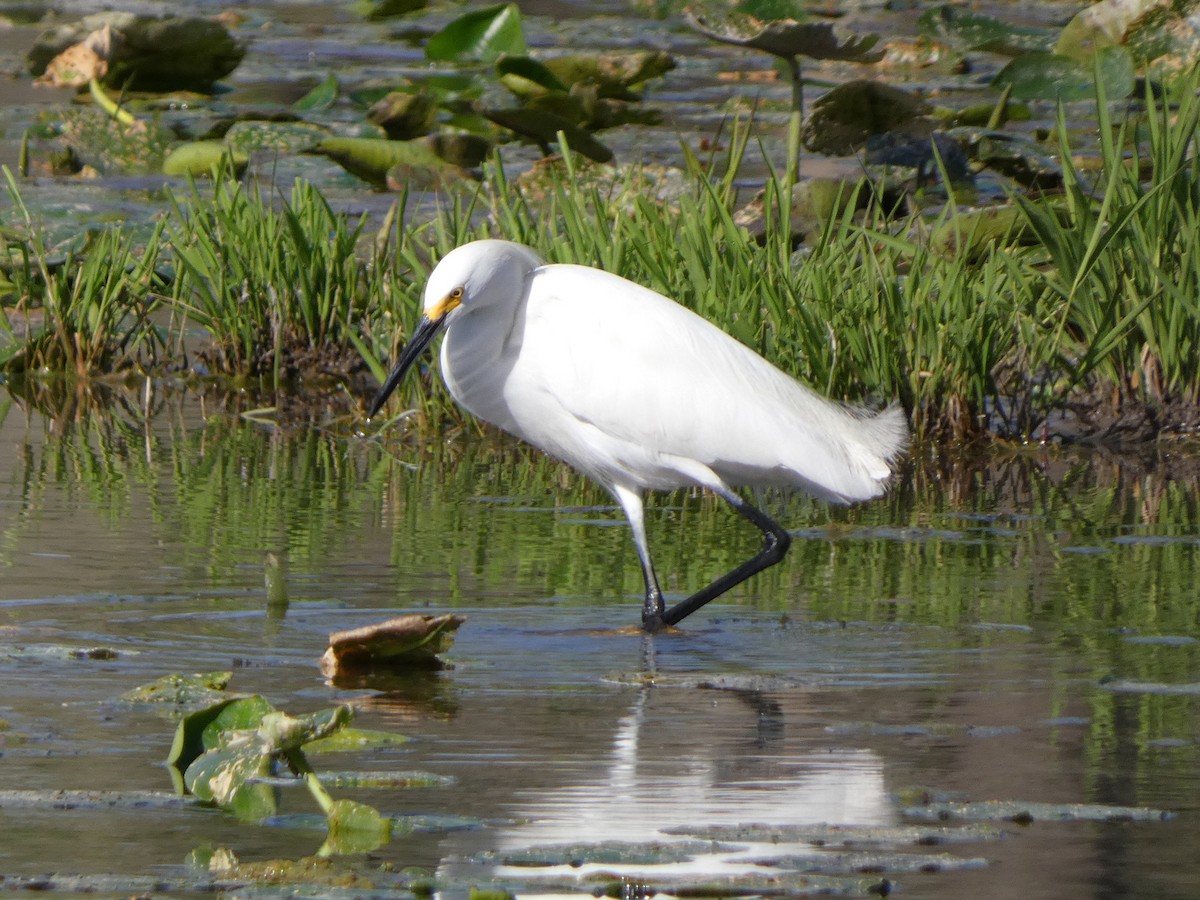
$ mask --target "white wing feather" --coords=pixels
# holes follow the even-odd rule
[[[600,478],[637,487],[668,487],[698,481],[687,461],[702,464],[730,485],[796,484],[825,499],[844,502],[878,496],[890,476],[890,461],[903,449],[907,431],[898,407],[874,416],[833,403],[791,378],[709,322],[655,292],[608,273],[578,266],[552,265],[533,272],[524,320],[509,339],[537,350],[520,354],[505,383],[504,394],[512,420],[501,425]],[[586,428],[556,428],[554,422],[567,415]]]

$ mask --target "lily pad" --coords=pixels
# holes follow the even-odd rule
[[[311,151],[329,157],[349,172],[378,187],[387,187],[389,172],[397,167],[405,167],[449,180],[461,180],[469,177],[465,171],[440,159],[432,143],[424,140],[397,141],[373,138],[329,137],[316,144]]]
[[[306,751],[316,753],[357,751],[390,747],[405,743],[410,739],[406,736],[386,731],[362,729],[346,726],[331,734],[306,744]]]
[[[1015,56],[1028,52],[1049,52],[1054,46],[1056,35],[1047,29],[1029,26],[1020,26],[957,6],[943,5],[926,10],[918,19],[918,26],[923,35],[961,50],[970,50]]]
[[[1120,47],[1112,47],[1097,52],[1095,67],[1065,56],[1049,53],[1028,53],[1013,59],[993,78],[992,87],[996,89],[1011,87],[1012,96],[1021,99],[1037,99],[1067,101],[1093,99],[1096,95],[1096,74],[1098,73],[1106,95],[1110,100],[1128,97],[1135,88],[1135,69],[1128,51]]]
[[[436,61],[471,61],[490,62],[505,54],[524,54],[526,47],[520,13],[516,3],[494,5],[471,11],[457,18],[429,38],[425,48],[426,59]]]
[[[328,834],[325,842],[318,852],[319,856],[370,852],[388,843],[391,839],[392,821],[372,807],[349,800],[337,800],[327,812]]]
[[[811,150],[829,155],[844,155],[854,152],[864,145],[869,136],[886,133],[906,127],[928,127],[917,121],[931,112],[931,107],[916,95],[884,83],[868,80],[856,80],[841,85],[828,92],[817,101],[805,125],[802,138],[805,146]]]
[[[367,114],[368,120],[382,127],[388,138],[394,140],[410,140],[428,132],[434,122],[437,105],[429,95],[421,91],[391,91],[372,105]]]
[[[624,53],[584,54],[568,54],[544,60],[544,67],[559,83],[569,87],[582,84],[595,87],[598,98],[633,100],[638,98],[634,88],[675,68],[675,59],[667,52],[654,50]]]
[[[270,152],[284,154],[300,153],[332,135],[327,127],[312,123],[293,121],[266,121],[256,119],[236,122],[229,127],[224,136],[224,142],[232,148],[235,153],[250,154],[257,152]]]
[[[552,111],[530,107],[506,109],[487,109],[483,114],[490,120],[537,144],[545,154],[550,155],[552,146],[558,142],[560,133],[565,137],[570,149],[596,162],[609,162],[613,157],[612,151],[588,132],[571,121]]]
[[[202,754],[220,744],[222,734],[228,731],[255,728],[274,707],[259,695],[228,697],[190,714],[179,723],[166,763],[182,773]]]
[[[170,151],[163,161],[163,174],[170,176],[208,177],[223,169],[227,169],[239,177],[248,166],[249,156],[223,141],[195,141],[177,146]]]
[[[320,111],[328,109],[337,100],[339,92],[339,82],[334,74],[330,73],[317,85],[307,93],[292,104],[292,109],[299,112]]]
[[[756,49],[787,59],[802,56],[817,59],[871,63],[883,59],[884,51],[874,49],[879,40],[879,34],[854,35],[828,22],[812,22],[783,19],[765,22],[754,16],[734,12],[717,21],[690,12],[685,16],[692,27],[714,40],[724,43]]]
[[[157,703],[190,706],[202,703],[208,705],[221,700],[227,696],[224,692],[232,676],[232,671],[188,675],[176,673],[164,676],[153,682],[130,690],[121,695],[122,700],[133,703]]]

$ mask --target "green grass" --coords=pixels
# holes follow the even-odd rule
[[[336,214],[318,190],[304,182],[296,182],[290,197],[279,202],[230,178],[218,177],[210,197],[203,196],[195,186],[184,201],[174,198],[169,236],[176,267],[170,298],[181,328],[187,323],[200,326],[211,335],[214,350],[207,355],[221,372],[269,377],[275,387],[282,383],[289,356],[347,344],[346,332],[353,328],[371,292],[357,250],[366,220]]]
[[[9,198],[17,215],[18,229],[9,236],[6,251],[9,306],[0,306],[0,370],[12,376],[50,372],[87,377],[155,365],[165,354],[163,335],[153,326],[152,315],[157,304],[156,288],[162,285],[154,269],[161,246],[161,228],[156,228],[144,243],[117,227],[87,232],[80,248],[66,250],[61,259],[50,251],[21,198],[13,175],[5,168]]]
[[[1200,103],[1190,94],[1171,106],[1148,95],[1142,112],[1115,123],[1100,102],[1100,174],[1089,177],[1072,165],[1065,121],[1056,135],[1066,183],[1055,195],[1017,196],[1000,217],[984,218],[948,200],[934,221],[918,213],[899,221],[874,201],[867,183],[847,189],[838,209],[797,253],[780,221],[782,178],[768,179],[761,204],[768,218],[765,237],[756,239],[736,219],[748,199],[734,186],[752,128],[743,122],[727,135],[725,156],[701,161],[689,155],[681,192],[659,198],[653,172],[599,168],[567,156],[518,185],[495,160],[479,187],[440,197],[437,208],[419,212],[402,195],[381,229],[334,210],[316,188],[298,181],[288,198],[270,197],[228,178],[176,198],[162,227],[139,254],[119,229],[96,234],[93,250],[51,268],[13,181],[9,189],[27,224],[22,261],[10,276],[23,303],[44,305],[47,323],[36,339],[0,334],[0,366],[69,371],[82,377],[136,360],[162,366],[179,359],[198,325],[210,346],[205,355],[220,372],[264,378],[276,387],[293,379],[298,358],[347,353],[379,378],[420,315],[421,290],[431,268],[449,249],[475,237],[502,237],[527,243],[549,260],[601,266],[675,298],[816,388],[841,400],[879,404],[901,399],[919,436],[964,441],[988,433],[1016,439],[1035,434],[1047,416],[1083,394],[1106,399],[1115,412],[1131,404],[1159,412],[1200,402],[1200,157],[1194,150]],[[428,370],[401,388],[403,403],[434,423],[460,415]],[[174,352],[167,355],[149,317],[159,302],[170,310]]]

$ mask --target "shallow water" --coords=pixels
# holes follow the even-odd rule
[[[763,500],[797,535],[786,562],[689,619],[679,633],[648,640],[637,634],[639,574],[626,529],[605,496],[528,451],[467,429],[435,443],[355,435],[351,421],[285,433],[208,400],[171,395],[146,420],[132,414],[54,423],[7,404],[0,412],[0,886],[75,886],[119,896],[155,887],[184,893],[205,881],[187,859],[223,847],[244,862],[307,856],[321,846],[322,830],[241,823],[215,810],[172,806],[164,760],[175,725],[163,712],[120,702],[121,693],[168,673],[233,670],[232,690],[259,692],[290,713],[353,702],[360,726],[395,731],[413,739],[397,748],[314,758],[318,772],[423,772],[455,780],[437,787],[337,790],[393,814],[402,825],[390,846],[338,867],[424,866],[449,897],[495,880],[526,893],[591,893],[594,878],[670,888],[741,876],[762,893],[774,878],[792,894],[817,886],[858,894],[882,883],[919,897],[1189,897],[1200,885],[1193,858],[1200,827],[1196,483],[1161,466],[1149,470],[1096,457],[1019,459],[933,484],[909,477],[884,502],[833,512],[796,496]],[[409,611],[465,614],[448,671],[402,676],[363,689],[327,685],[316,666],[328,633]],[[755,535],[705,497],[663,497],[647,521],[669,590],[682,594],[755,548]],[[928,801],[1104,804],[1150,815],[1151,821],[1053,821],[1040,806],[966,823]],[[60,790],[101,792],[98,808],[48,796]],[[284,790],[286,813],[315,812],[300,790]],[[667,859],[630,852],[629,843],[668,844]],[[105,802],[144,791],[153,803]],[[263,564],[268,552],[286,561],[278,572]],[[901,838],[901,828],[945,831]]]

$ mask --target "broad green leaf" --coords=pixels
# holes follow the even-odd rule
[[[305,751],[312,753],[345,752],[390,747],[405,743],[410,739],[406,736],[390,732],[344,727],[329,735],[313,741],[305,746]]]
[[[676,67],[675,59],[668,53],[661,51],[641,51],[626,53],[612,53],[566,54],[546,60],[544,66],[557,81],[567,86],[586,85],[594,88],[597,96],[604,98],[637,99],[630,89],[652,78],[659,77]]]
[[[425,8],[428,0],[357,0],[354,7],[358,13],[368,19],[375,21],[401,16]]]
[[[207,705],[216,702],[223,702],[228,698],[224,692],[232,676],[231,671],[188,675],[177,673],[164,676],[153,682],[130,690],[121,695],[124,701],[138,703],[163,703],[179,705],[192,705],[202,701]]]
[[[927,37],[961,50],[972,50],[1015,56],[1028,52],[1049,51],[1054,45],[1055,35],[1047,29],[1019,26],[956,6],[944,5],[929,9],[918,18],[919,31]]]
[[[168,764],[181,772],[185,770],[203,753],[220,745],[222,735],[230,731],[257,728],[263,717],[274,709],[265,699],[258,695],[246,697],[232,697],[191,713],[179,722],[167,760]]]
[[[318,852],[320,856],[339,855],[370,852],[388,843],[391,837],[392,821],[372,807],[349,800],[336,800],[327,814],[329,829],[327,839]]]
[[[860,36],[848,33],[828,22],[801,22],[793,20],[776,20],[765,23],[753,17],[732,15],[713,21],[689,14],[686,19],[692,27],[716,41],[760,50],[787,59],[799,56],[821,59],[861,62],[875,62],[883,58],[883,51],[874,49],[880,35],[872,34]]]
[[[546,151],[557,142],[559,133],[564,135],[571,149],[596,162],[609,162],[613,157],[612,151],[586,131],[569,121],[553,113],[528,107],[524,108],[483,111],[489,120],[537,143]]]
[[[1104,93],[1110,100],[1129,96],[1135,87],[1135,71],[1129,54],[1121,47],[1112,47],[1097,53],[1097,66],[1085,65],[1067,57],[1049,53],[1029,53],[1015,58],[998,73],[991,85],[998,90],[1011,85],[1012,96],[1022,100],[1039,99],[1069,101],[1092,99],[1096,96],[1095,77],[1097,70],[1104,85]]]
[[[318,111],[328,109],[336,101],[339,91],[339,84],[335,74],[329,73],[324,80],[307,93],[292,104],[292,109],[300,112],[309,111]]]
[[[457,169],[442,160],[428,142],[422,140],[404,141],[394,141],[385,139],[332,137],[321,141],[315,146],[314,151],[330,158],[354,175],[380,187],[385,186],[387,171],[397,166],[406,166],[446,172]]]
[[[501,82],[514,94],[523,99],[540,96],[553,91],[566,92],[569,88],[560,81],[546,65],[528,56],[503,56],[496,62],[496,70]]]
[[[252,779],[267,777],[271,774],[271,764],[273,755],[253,731],[240,732],[237,737],[224,746],[208,751],[196,759],[184,772],[184,781],[187,789],[200,800],[221,805],[228,805],[242,786]]]
[[[225,134],[224,141],[237,152],[245,154],[261,151],[283,154],[301,153],[331,134],[328,128],[317,124],[297,121],[285,122],[250,120],[234,123]]]
[[[489,6],[469,12],[452,21],[428,40],[425,49],[426,58],[435,61],[473,61],[490,62],[505,54],[522,55],[527,51],[519,8],[513,3]]]
[[[209,176],[220,169],[223,164],[228,165],[235,175],[239,175],[247,166],[249,159],[247,155],[222,141],[205,140],[180,145],[171,150],[163,161],[162,168],[163,174],[170,176],[181,176],[202,177]]]

